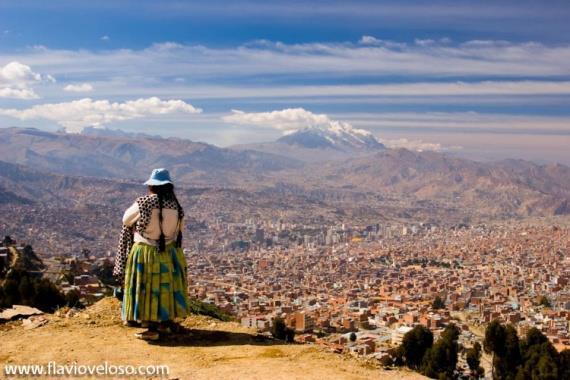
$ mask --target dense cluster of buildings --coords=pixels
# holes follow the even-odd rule
[[[437,335],[451,320],[462,328],[461,340],[467,345],[480,341],[485,324],[494,319],[514,324],[521,334],[531,327],[538,327],[559,348],[569,346],[570,296],[570,228],[567,220],[496,223],[476,225],[444,225],[382,221],[376,224],[351,225],[323,220],[309,212],[301,219],[275,212],[261,217],[240,218],[230,211],[213,213],[206,198],[199,212],[193,212],[187,223],[184,244],[188,265],[190,296],[212,303],[237,316],[244,325],[267,331],[275,317],[282,317],[288,326],[295,329],[299,340],[327,345],[336,351],[350,352],[356,355],[382,355],[386,349],[398,344],[407,330],[417,324],[426,325]],[[118,230],[93,222],[93,229],[74,240],[57,229],[47,237],[49,215],[47,211],[32,232],[24,231],[62,249],[41,252],[50,276],[66,290],[77,289],[85,298],[96,299],[106,291],[99,277],[110,267]],[[444,309],[434,309],[431,304],[437,296],[444,301]],[[240,207],[255,208],[254,204],[243,203]],[[61,220],[58,226],[65,226],[67,221]],[[61,273],[73,274],[62,279]]]
[[[467,346],[479,340],[485,324],[494,319],[514,324],[521,334],[531,327],[540,328],[558,348],[570,345],[569,325],[570,317],[570,230],[566,227],[517,223],[446,227],[398,224],[351,227],[341,225],[327,228],[279,223],[227,225],[219,226],[224,232],[240,231],[242,244],[223,241],[222,249],[210,253],[207,242],[187,250],[191,295],[219,306],[237,315],[244,325],[267,331],[273,318],[279,316],[298,332],[299,339],[330,345],[336,350],[353,350],[373,355],[399,342],[407,329],[417,324],[423,324],[436,334],[452,320],[463,328],[462,338]],[[437,296],[445,302],[445,309],[435,311],[431,304]],[[358,339],[353,343],[346,336],[355,331]]]

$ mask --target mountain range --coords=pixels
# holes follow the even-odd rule
[[[204,185],[235,186],[244,179],[256,181],[266,173],[300,167],[301,163],[296,160],[278,155],[250,150],[241,151],[219,148],[208,144],[173,138],[165,139],[140,135],[136,137],[117,135],[69,134],[64,132],[52,133],[34,129],[8,128],[0,130],[0,160],[23,165],[36,169],[59,174],[122,179],[140,179],[146,177],[152,167],[167,167],[181,183]]]
[[[371,209],[371,215],[385,214],[404,218],[421,217],[487,219],[570,214],[570,168],[560,164],[540,165],[521,160],[510,160],[488,163],[473,161],[435,152],[414,152],[403,149],[387,149],[371,134],[357,130],[325,130],[321,128],[306,128],[287,135],[272,143],[225,148],[187,140],[140,135],[132,136],[114,133],[84,134],[50,133],[34,129],[0,128],[0,161],[30,168],[39,173],[54,173],[60,175],[57,180],[51,179],[34,190],[34,186],[22,187],[16,176],[9,181],[0,175],[0,202],[33,201],[43,191],[42,199],[50,198],[45,193],[52,185],[62,189],[62,183],[75,183],[74,191],[79,191],[93,180],[85,177],[104,178],[108,181],[97,186],[109,187],[119,195],[122,181],[141,183],[153,167],[168,167],[180,186],[195,187],[241,189],[262,198],[266,194],[275,203],[275,195],[301,197],[312,202],[325,202],[331,207]],[[14,169],[0,165],[3,174]]]
[[[473,214],[491,215],[505,217],[513,217],[533,215],[561,215],[570,213],[570,167],[558,164],[540,165],[522,160],[506,160],[489,163],[476,162],[435,152],[414,152],[403,149],[390,149],[365,157],[352,159],[342,163],[327,163],[320,166],[306,182],[306,186],[319,187],[325,186],[330,189],[350,187],[353,191],[366,192],[372,191],[388,195],[401,194],[418,201],[440,202],[460,208],[471,210]]]

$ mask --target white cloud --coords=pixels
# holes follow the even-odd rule
[[[31,70],[31,67],[16,61],[12,61],[4,66],[0,66],[0,84],[5,85],[9,85],[20,88],[32,84],[38,83],[43,80],[54,81],[53,77],[49,76],[50,75],[44,76]]]
[[[0,114],[24,120],[43,119],[54,121],[64,127],[71,132],[78,132],[88,126],[101,127],[112,122],[141,118],[153,115],[163,115],[175,113],[186,113],[191,114],[202,113],[201,109],[195,107],[181,100],[169,100],[165,101],[153,96],[152,98],[140,99],[118,103],[112,103],[107,100],[93,100],[89,98],[62,103],[37,105],[26,109],[0,109]]]
[[[296,98],[303,97],[319,98],[328,97],[391,97],[391,101],[398,97],[423,97],[446,96],[485,96],[492,95],[497,96],[520,95],[570,95],[570,81],[481,81],[477,82],[427,82],[365,85],[352,84],[335,85],[269,86],[265,87],[227,86],[212,85],[208,86],[193,86],[189,88],[170,89],[168,93],[191,98],[243,98],[292,97]],[[138,93],[146,91],[139,87],[129,88]]]
[[[350,113],[334,115],[332,116],[342,118],[357,126],[371,130],[382,135],[383,131],[412,131],[422,132],[439,131],[447,133],[451,132],[464,133],[464,132],[525,134],[529,135],[542,134],[561,135],[568,136],[570,132],[570,118],[566,116],[517,115],[509,114],[486,114],[474,112],[407,112],[403,113]]]
[[[570,94],[570,82],[560,79],[570,75],[570,45],[546,45],[538,43],[520,43],[500,41],[471,41],[460,43],[444,39],[409,44],[382,40],[372,36],[363,36],[358,43],[334,42],[293,44],[264,41],[232,47],[220,48],[164,42],[141,50],[122,49],[93,51],[85,50],[56,50],[40,46],[31,48],[14,55],[0,54],[0,61],[16,61],[25,62],[38,70],[65,77],[69,83],[97,82],[98,95],[105,98],[147,97],[152,96],[201,99],[212,98],[294,97],[385,96],[432,96],[432,101],[439,101],[434,96],[471,96],[496,95],[506,99],[511,95]],[[347,83],[346,78],[357,77],[369,77],[388,78],[394,76],[407,78],[405,83],[372,84],[367,85]],[[297,77],[318,75],[319,84],[291,85],[282,81],[283,76]],[[53,89],[45,88],[44,96],[61,96]],[[446,77],[463,77],[466,81],[445,80]],[[252,76],[264,78],[264,82],[251,82]],[[187,78],[186,84],[176,78]]]
[[[414,43],[417,45],[422,46],[429,46],[434,44],[436,42],[432,39],[415,39]]]
[[[238,110],[232,110],[232,114],[223,117],[223,121],[236,125],[247,125],[280,130],[287,134],[299,129],[310,127],[342,132],[349,130],[360,134],[371,135],[369,131],[355,128],[348,122],[336,120],[325,114],[315,114],[302,108],[294,108],[268,112],[248,113]],[[381,139],[380,141],[390,148],[403,148],[415,151],[454,151],[463,149],[459,146],[444,146],[439,143],[428,142],[416,139],[398,138],[396,139]],[[415,118],[420,119],[419,114],[387,114],[389,122],[385,122],[383,114],[367,114],[364,119],[345,114],[345,118],[358,121],[359,125],[366,125],[371,128],[379,125],[386,126],[392,121],[398,119],[406,120]],[[451,114],[435,116],[437,120],[452,118]],[[426,114],[429,119],[433,119],[434,115]]]
[[[426,47],[437,45],[444,45],[449,44],[453,41],[450,38],[446,37],[437,40],[431,39],[421,39],[417,38],[414,40],[414,44],[419,46]]]
[[[109,41],[110,39],[111,38],[107,35],[105,35],[100,38],[102,41]]]
[[[36,99],[40,97],[33,91],[34,90],[28,89],[6,88],[0,88],[0,98],[24,99]]]
[[[380,40],[372,36],[367,35],[363,35],[359,41],[359,43],[364,44],[368,44],[372,45],[377,43],[381,41]]]
[[[228,123],[239,125],[249,125],[267,128],[277,129],[283,131],[289,131],[312,126],[325,126],[330,123],[330,119],[325,115],[316,115],[302,108],[290,108],[288,109],[278,110],[269,112],[247,113],[240,110],[232,110],[232,113],[223,117],[222,120]]]
[[[402,148],[414,151],[422,152],[423,151],[436,151],[436,152],[461,150],[462,148],[459,146],[444,147],[439,143],[435,143],[425,142],[421,140],[412,140],[405,138],[399,138],[401,139],[384,140],[380,140],[386,147],[395,149]]]
[[[31,99],[38,98],[38,96],[31,87],[33,85],[44,81],[55,82],[55,79],[49,75],[42,75],[33,71],[31,67],[16,61],[12,61],[4,66],[0,66],[0,97],[22,99]]]
[[[94,90],[94,87],[89,83],[82,83],[80,84],[70,84],[64,87],[64,91],[71,92],[90,92]]]
[[[369,132],[363,130],[355,129],[348,123],[342,121],[334,120],[323,114],[316,114],[301,108],[291,108],[287,109],[279,110],[268,112],[248,113],[238,110],[232,110],[232,114],[221,117],[224,122],[239,125],[248,125],[266,128],[276,129],[288,133],[299,129],[308,128],[316,128],[334,131],[338,132],[350,130],[350,131],[362,134],[369,134]]]
[[[568,135],[570,131],[570,118],[563,116],[546,116],[502,114],[483,114],[475,112],[442,112],[370,113],[346,113],[330,115],[320,114],[315,114],[302,108],[292,108],[268,112],[249,113],[233,109],[231,114],[221,117],[224,122],[235,125],[253,126],[278,130],[286,134],[305,127],[310,127],[334,130],[350,129],[359,133],[368,134],[370,130],[382,136],[384,131],[436,131],[458,132],[465,131],[474,132],[538,134],[544,133],[556,135]],[[396,139],[392,144],[405,144],[423,146],[425,150],[436,150],[434,146],[428,149],[429,145],[422,141],[400,141]]]
[[[183,77],[191,73],[194,79],[208,80],[215,77],[218,81],[235,82],[250,75],[319,74],[319,78],[335,78],[339,75],[409,75],[423,78],[447,76],[508,77],[542,77],[570,75],[570,45],[546,45],[532,42],[522,43],[494,41],[473,41],[465,43],[452,43],[447,40],[438,40],[428,44],[410,44],[380,40],[372,36],[364,36],[359,43],[335,43],[331,42],[294,44],[265,41],[261,43],[225,48],[214,48],[198,45],[186,45],[171,43],[161,43],[142,50],[122,49],[103,51],[35,49],[10,58],[22,60],[51,72],[68,76],[85,77],[88,73],[91,77],[120,78],[133,84],[150,79],[160,80],[167,73],[170,78]]]
[[[306,102],[306,106],[312,103],[344,104],[381,102],[385,104],[412,102],[416,104],[464,104],[475,107],[480,103],[513,104],[549,104],[545,95],[561,96],[570,94],[570,81],[562,79],[570,75],[570,45],[551,45],[494,41],[462,43],[441,39],[424,46],[383,41],[370,35],[357,43],[320,43],[288,44],[265,41],[254,44],[222,48],[170,43],[157,44],[142,50],[121,49],[92,51],[86,50],[56,50],[45,47],[36,47],[22,51],[15,55],[0,54],[0,62],[25,62],[39,72],[47,72],[66,78],[66,83],[97,83],[97,96],[104,99],[127,99],[152,97],[184,99],[272,99],[274,109],[287,108],[295,98],[295,103]],[[0,96],[29,99],[38,97],[30,84],[25,91],[12,86],[0,85]],[[370,84],[350,83],[350,77],[390,78],[392,74],[406,79],[405,83],[388,83]],[[65,100],[57,86],[42,86],[42,96],[50,99],[49,103],[57,103]],[[309,78],[316,75],[319,83],[306,83],[302,79],[288,84],[283,78]],[[463,77],[464,82],[445,78],[456,76]],[[264,80],[252,82],[253,77]],[[185,83],[177,78],[187,78]],[[529,75],[536,79],[528,80]]]

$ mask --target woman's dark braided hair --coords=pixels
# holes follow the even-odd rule
[[[159,252],[164,252],[166,249],[165,236],[162,228],[163,216],[163,206],[165,201],[173,201],[177,206],[179,219],[183,218],[183,213],[182,208],[175,194],[174,190],[174,186],[171,184],[164,184],[166,185],[154,186],[149,186],[150,191],[158,196],[159,210],[160,236],[158,242],[158,248]],[[179,229],[176,244],[179,249],[182,245],[182,233]]]

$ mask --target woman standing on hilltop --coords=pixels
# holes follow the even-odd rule
[[[113,274],[123,283],[122,317],[126,324],[132,326],[140,325],[148,326],[148,330],[142,333],[136,334],[137,338],[148,340],[158,340],[160,332],[168,332],[170,323],[176,318],[183,318],[187,316],[189,303],[187,293],[187,265],[181,248],[182,234],[183,210],[176,197],[169,173],[166,169],[155,169],[146,183],[150,194],[138,198],[126,211],[123,217],[123,227]]]

